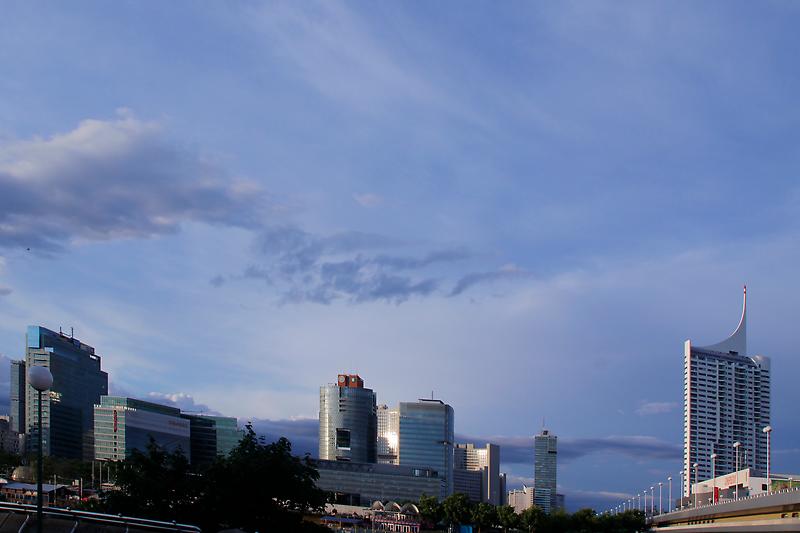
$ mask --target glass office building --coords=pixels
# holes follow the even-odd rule
[[[377,426],[375,393],[370,389],[364,388],[364,381],[357,375],[340,374],[336,384],[330,384],[320,387],[319,440],[319,458],[326,460],[349,461],[364,463],[376,463]]]
[[[191,458],[193,464],[207,464],[212,462],[219,456],[227,456],[238,444],[243,436],[243,432],[238,426],[237,418],[197,414],[189,414],[183,413],[181,416],[190,422]]]
[[[11,361],[10,374],[10,392],[9,397],[10,403],[9,422],[10,430],[20,433],[25,433],[25,396],[26,374],[26,365],[24,360],[18,361]]]
[[[417,402],[400,402],[399,407],[398,462],[400,466],[411,466],[428,467],[438,472],[441,483],[439,495],[440,501],[453,493],[454,441],[454,412],[452,407],[439,400],[421,399]]]
[[[38,406],[38,392],[25,383],[23,393],[17,384],[13,393],[25,398],[25,426],[29,451],[34,452],[38,448],[37,419],[40,407],[42,412],[43,454],[69,458],[90,460],[94,457],[93,448],[93,421],[94,405],[100,401],[100,397],[108,393],[108,374],[101,370],[101,358],[95,354],[94,348],[69,335],[58,333],[40,326],[28,326],[26,336],[26,352],[25,367],[38,366],[48,367],[53,376],[53,385],[42,397],[42,405]]]
[[[94,406],[94,416],[95,460],[122,460],[130,456],[134,448],[145,452],[151,438],[160,446],[170,452],[180,449],[191,462],[190,421],[181,417],[180,409],[135,399],[113,396],[101,396],[99,404]]]
[[[398,464],[399,428],[399,408],[390,408],[386,405],[382,405],[377,407],[377,462],[383,464]]]
[[[547,429],[543,429],[541,433],[534,437],[534,503],[548,514],[558,506],[556,489],[557,485],[557,437],[551,434]]]
[[[332,494],[334,503],[365,506],[379,500],[406,501],[418,502],[421,495],[438,495],[441,484],[438,474],[434,469],[382,464],[319,460],[316,464],[319,474],[319,478],[316,483],[317,487]]]

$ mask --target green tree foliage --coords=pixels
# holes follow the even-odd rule
[[[429,496],[422,494],[419,500],[418,508],[421,516],[424,520],[432,525],[436,525],[442,520],[443,516],[442,507],[437,498],[433,496]]]
[[[200,472],[193,471],[182,451],[167,452],[151,441],[146,452],[134,451],[130,458],[118,464],[116,478],[120,490],[105,494],[99,510],[161,520],[196,524],[209,531],[238,528],[247,531],[309,531],[326,529],[301,521],[304,512],[322,512],[327,495],[314,485],[319,476],[310,457],[301,458],[291,455],[291,443],[285,437],[273,443],[266,443],[257,438],[249,424],[243,439],[228,457],[221,458]]]
[[[515,512],[514,508],[508,505],[497,507],[498,520],[503,530],[507,532],[511,530],[518,529],[521,525],[521,520],[519,515]]]
[[[477,527],[479,532],[481,532],[486,528],[490,528],[498,523],[498,518],[497,511],[495,506],[485,502],[482,502],[472,507],[471,518],[472,523]]]
[[[522,530],[530,532],[537,531],[543,526],[546,516],[540,507],[536,506],[532,506],[521,513],[519,516]]]
[[[470,523],[472,512],[472,504],[465,494],[455,493],[445,499],[442,503],[442,507],[445,519],[448,524],[466,524]]]

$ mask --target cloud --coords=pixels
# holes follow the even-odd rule
[[[220,414],[204,404],[198,404],[191,395],[182,392],[174,393],[149,392],[145,399],[156,403],[160,403],[178,408],[182,411],[189,412],[213,414]]]
[[[380,206],[383,202],[383,198],[379,195],[372,193],[362,193],[360,194],[354,194],[353,197],[356,202],[363,207],[370,208]]]
[[[0,286],[0,297],[5,296],[7,296],[13,292],[11,288],[3,286]]]
[[[560,461],[571,461],[594,453],[610,453],[619,454],[640,459],[673,459],[681,457],[681,446],[661,440],[651,436],[625,435],[594,438],[570,439],[558,438],[558,452]],[[502,436],[473,438],[462,436],[456,436],[460,442],[474,442],[480,444],[488,442],[499,444],[501,451],[501,462],[511,464],[532,464],[534,455],[534,437],[508,437]]]
[[[86,119],[73,130],[46,138],[11,141],[0,144],[0,247],[31,247],[35,252],[62,250],[67,243],[80,240],[95,241],[123,238],[148,237],[177,232],[182,222],[193,221],[251,228],[261,225],[266,215],[267,200],[264,191],[254,184],[231,178],[209,161],[168,141],[157,122],[139,120],[130,112],[122,110],[116,118],[109,120]]]
[[[635,413],[640,416],[648,416],[668,413],[671,412],[679,406],[679,403],[675,402],[645,402],[636,409]]]
[[[400,303],[414,296],[426,296],[436,292],[441,283],[436,277],[420,271],[434,265],[454,263],[468,258],[471,254],[463,249],[443,249],[431,251],[419,256],[389,254],[384,250],[406,245],[402,241],[381,235],[361,232],[342,232],[325,236],[315,235],[294,226],[280,226],[266,229],[257,237],[256,248],[267,258],[264,264],[248,266],[241,278],[261,280],[278,286],[285,302],[311,302],[327,304],[340,299],[353,303],[377,301]]]
[[[226,280],[225,279],[222,275],[218,275],[209,280],[209,284],[213,286],[214,287],[220,287],[224,284]]]
[[[318,456],[319,422],[317,418],[297,418],[293,419],[272,420],[266,419],[255,419],[251,420],[255,432],[259,435],[263,435],[268,441],[274,441],[281,437],[287,437],[292,444],[292,452],[298,455],[303,455],[307,453],[315,457]]]
[[[499,269],[494,271],[470,273],[460,278],[450,292],[449,296],[456,296],[473,287],[480,284],[492,283],[505,280],[515,280],[532,277],[531,273],[513,264],[503,266]]]

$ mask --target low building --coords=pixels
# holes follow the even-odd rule
[[[137,399],[103,395],[100,400],[100,404],[94,406],[94,447],[96,460],[122,460],[130,456],[134,449],[145,452],[151,439],[167,451],[181,450],[191,461],[190,421],[182,418],[179,409]]]
[[[523,489],[515,489],[508,492],[507,503],[509,506],[513,507],[516,513],[520,513],[534,505],[535,491],[533,487],[528,487],[523,485]]]
[[[437,496],[440,494],[441,482],[437,471],[427,468],[371,463],[361,463],[342,461],[319,460],[315,462],[319,473],[317,487],[332,494],[334,502],[350,505],[368,505],[376,500],[419,501],[420,496],[425,495]]]
[[[703,505],[728,501],[744,498],[750,496],[756,496],[778,491],[788,487],[795,480],[800,480],[800,475],[770,474],[771,490],[765,474],[755,469],[747,468],[741,470],[716,477],[712,479],[700,481],[691,485],[691,495],[678,499],[677,508],[691,507],[695,505]]]
[[[0,485],[0,494],[5,502],[36,505],[37,501],[37,485],[34,483],[11,482]],[[69,492],[67,486],[61,485],[43,484],[43,504],[45,507],[51,505],[66,505],[68,500]]]
[[[191,460],[193,464],[208,464],[214,461],[218,456],[227,456],[239,443],[243,436],[243,432],[238,426],[237,418],[197,414],[190,414],[184,413],[180,416],[190,422],[190,438]]]
[[[373,531],[383,531],[407,533],[419,533],[421,529],[421,517],[418,507],[412,503],[407,503],[402,506],[395,502],[389,502],[385,504],[379,501],[372,504],[372,517],[371,519]]]

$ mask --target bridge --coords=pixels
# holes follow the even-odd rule
[[[674,511],[649,518],[648,523],[651,527],[651,532],[667,533],[676,532],[800,532],[800,491],[796,488],[773,493],[753,496]]]

